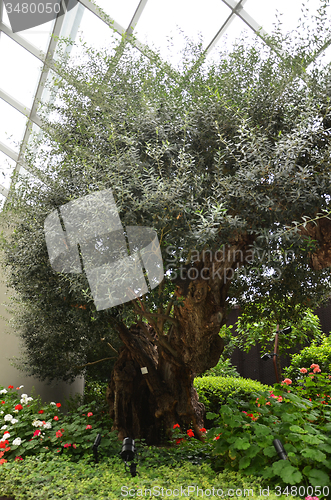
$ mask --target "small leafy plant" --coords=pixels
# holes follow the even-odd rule
[[[98,415],[94,413],[94,402],[79,407],[76,412],[65,415],[60,410],[62,404],[53,402],[44,405],[39,398],[34,398],[23,393],[19,394],[23,386],[17,387],[15,391],[12,385],[7,388],[0,387],[0,465],[12,460],[21,461],[30,455],[40,455],[64,453],[74,460],[84,457],[91,457],[93,443],[98,433],[102,434],[102,443],[100,447],[100,455],[104,454],[103,449],[111,452],[114,442],[117,450],[117,436],[109,431],[110,421],[106,415]]]

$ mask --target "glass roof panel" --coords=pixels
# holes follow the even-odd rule
[[[0,184],[4,187],[8,189],[10,186],[11,180],[11,176],[14,170],[16,163],[15,161],[10,158],[1,151],[0,152]]]
[[[287,0],[277,0],[277,2],[267,2],[264,0],[249,0],[245,6],[245,9],[259,24],[260,22],[264,29],[270,33],[274,30],[277,12],[281,15],[280,19],[282,23],[282,30],[284,33],[295,29],[302,14],[303,0],[291,0],[290,2]],[[309,0],[309,4],[307,0],[306,0],[304,9],[308,9],[310,15],[314,15],[321,4],[320,0]]]
[[[30,107],[32,103],[41,69],[42,63],[35,57],[26,50],[3,33],[1,34],[0,52],[1,67],[0,80],[0,88],[24,105]]]
[[[217,0],[204,0],[204,2],[197,0],[183,0],[179,3],[178,0],[169,0],[165,3],[158,0],[149,0],[144,10],[134,33],[140,41],[149,45],[153,44],[161,50],[161,55],[170,62],[174,62],[174,57],[177,63],[182,57],[179,52],[185,47],[186,43],[184,37],[186,36],[198,43],[200,33],[203,37],[203,42],[204,48],[210,42],[227,18],[231,11],[224,3]],[[172,37],[172,48],[167,49],[170,37]],[[178,32],[182,29],[182,35]]]
[[[55,19],[42,25],[19,32],[19,35],[26,39],[26,40],[45,53],[47,50],[51,32],[52,32],[55,21]]]
[[[0,99],[0,141],[18,153],[19,151],[19,143],[23,138],[27,118],[22,114],[7,103],[4,100]]]
[[[107,14],[124,28],[127,29],[136,10],[140,0],[120,0],[122,1],[114,0],[96,0],[95,4],[103,9],[106,14]]]
[[[105,48],[110,52],[113,47],[115,41],[120,43],[121,36],[113,31],[109,26],[89,10],[85,8],[84,9],[83,15],[80,23],[78,35],[75,40],[75,44],[71,51],[70,58],[79,58],[79,62],[82,62],[83,50],[83,43],[86,43],[88,47],[92,47],[97,50]],[[98,36],[95,36],[97,32]]]
[[[245,39],[253,42],[257,36],[253,30],[247,26],[247,25],[243,20],[236,15],[232,19],[230,23],[227,27],[225,33],[221,36],[219,40],[211,52],[207,55],[207,61],[213,62],[217,62],[219,58],[219,52],[224,50],[229,51],[235,42],[243,36],[245,36]]]

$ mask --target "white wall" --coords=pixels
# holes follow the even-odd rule
[[[21,392],[29,394],[34,386],[36,395],[40,395],[43,401],[48,402],[59,402],[65,406],[65,399],[76,393],[82,394],[84,389],[84,378],[77,378],[73,384],[68,384],[63,382],[48,384],[32,377],[27,377],[24,373],[13,366],[11,360],[12,357],[19,357],[23,346],[20,346],[21,342],[18,336],[10,329],[8,323],[1,317],[10,318],[3,303],[8,302],[7,288],[3,282],[0,268],[0,385],[6,388],[11,384],[15,388],[21,385],[25,385]]]

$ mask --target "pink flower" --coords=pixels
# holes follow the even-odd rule
[[[321,369],[316,367],[316,368],[313,369],[313,372],[316,373],[320,373],[321,371]]]
[[[302,373],[306,373],[309,371],[305,368],[301,368],[300,371]]]
[[[90,411],[87,415],[88,417],[93,416],[93,413],[91,412]]]
[[[16,456],[15,459],[15,461],[21,461],[24,459],[20,456]]]
[[[311,369],[316,368],[320,368],[318,364],[312,364],[310,367]]]
[[[75,450],[77,448],[76,444],[74,444],[72,445]]]
[[[67,443],[68,444],[64,444],[64,448],[67,448],[71,446],[71,444]]]
[[[87,425],[86,428],[88,430],[92,429],[92,425]]]
[[[59,417],[58,416],[54,416],[53,420],[59,421],[57,420],[59,420]]]
[[[284,384],[284,383],[288,385],[292,384],[292,382],[289,378],[285,378],[283,382],[281,383]]]
[[[38,436],[41,434],[41,431],[38,429],[34,432],[33,437]]]

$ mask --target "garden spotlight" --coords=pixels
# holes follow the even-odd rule
[[[280,459],[285,460],[289,459],[288,458],[285,450],[280,440],[279,439],[275,439],[274,441],[273,439],[273,444],[280,458]]]
[[[97,434],[95,441],[92,448],[95,460],[95,463],[98,463],[98,447],[101,441],[101,434]]]
[[[123,440],[122,449],[120,455],[123,460],[124,460],[125,464],[125,470],[127,470],[127,462],[131,462],[129,470],[131,474],[132,477],[135,477],[137,474],[136,470],[137,464],[133,462],[136,452],[134,439],[128,437]]]

